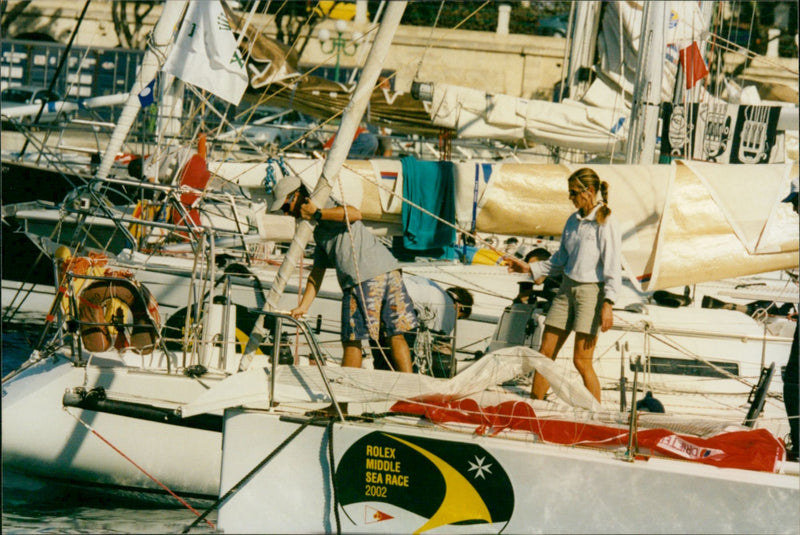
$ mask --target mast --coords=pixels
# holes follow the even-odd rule
[[[654,159],[657,133],[657,127],[660,108],[665,45],[666,17],[667,2],[645,1],[639,44],[639,54],[637,66],[637,77],[633,94],[631,113],[631,120],[626,148],[626,164],[652,164]]]
[[[389,2],[366,62],[362,70],[361,77],[348,104],[343,113],[340,125],[330,151],[324,164],[319,181],[311,195],[312,202],[318,206],[323,206],[329,197],[342,165],[346,159],[356,132],[365,111],[406,6],[406,1]],[[310,221],[299,220],[294,238],[275,278],[263,309],[267,311],[275,310],[288,281],[294,272],[313,233],[314,226]],[[261,321],[256,323],[248,341],[243,362],[249,362],[252,353],[258,348],[266,333]]]
[[[104,152],[96,177],[102,179],[107,178],[116,155],[129,132],[134,120],[140,109],[139,93],[157,74],[161,66],[161,58],[165,57],[168,48],[171,44],[175,26],[178,22],[186,4],[186,0],[173,0],[164,2],[161,15],[153,30],[149,44],[143,58],[136,80],[131,89],[114,131]]]
[[[588,88],[590,81],[590,72],[594,59],[596,48],[601,6],[601,2],[595,1],[577,2],[576,6],[575,19],[572,29],[571,46],[567,79],[567,86],[569,90],[569,98],[573,100],[580,100]]]

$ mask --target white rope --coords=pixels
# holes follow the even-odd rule
[[[381,325],[379,319],[377,329],[378,333],[376,338],[372,338],[372,331],[371,326],[376,325],[368,313],[367,304],[361,283],[363,282],[360,274],[358,260],[355,250],[352,229],[349,217],[349,212],[346,206],[344,192],[341,180],[338,180],[339,192],[342,201],[346,227],[351,243],[351,250],[352,258],[356,274],[356,284],[354,288],[359,294],[362,307],[362,313],[367,324],[369,335],[379,349],[381,354],[388,364],[391,371],[395,371],[394,367],[391,362],[386,356],[384,349],[379,342]]]
[[[432,45],[432,41],[434,30],[437,28],[439,19],[443,9],[445,3],[444,0],[441,0],[439,8],[435,19],[430,31],[428,42],[427,46],[423,50],[422,54],[420,55],[416,70],[414,74],[413,80],[418,81],[419,79],[419,75],[425,56]]]

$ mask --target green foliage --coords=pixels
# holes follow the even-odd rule
[[[418,0],[408,2],[401,24],[431,27],[435,25],[440,28],[457,28],[467,30],[495,32],[497,25],[499,5],[506,4],[512,7],[509,24],[511,33],[534,34],[534,22],[539,18],[569,11],[571,2],[565,1],[532,1],[528,3],[517,1],[489,1],[473,0],[457,1]],[[370,13],[378,6],[379,2],[370,2]]]

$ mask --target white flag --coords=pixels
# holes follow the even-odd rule
[[[248,84],[248,79],[243,60],[236,46],[236,41],[228,20],[218,0],[210,1],[191,1],[176,41],[163,66],[163,71],[197,87],[204,89],[237,106]]]

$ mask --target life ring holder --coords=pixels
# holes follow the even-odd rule
[[[103,352],[115,347],[119,349],[131,347],[143,354],[149,354],[155,349],[159,336],[159,319],[156,301],[146,287],[130,279],[118,276],[106,276],[80,275],[71,273],[72,279],[85,279],[81,289],[75,298],[75,308],[79,326],[81,342],[84,348],[91,352]],[[108,306],[118,306],[123,304],[130,312],[133,322],[109,322],[107,318],[117,312],[108,310]],[[129,336],[122,332],[113,333],[112,328],[120,332],[123,328],[131,331]]]

